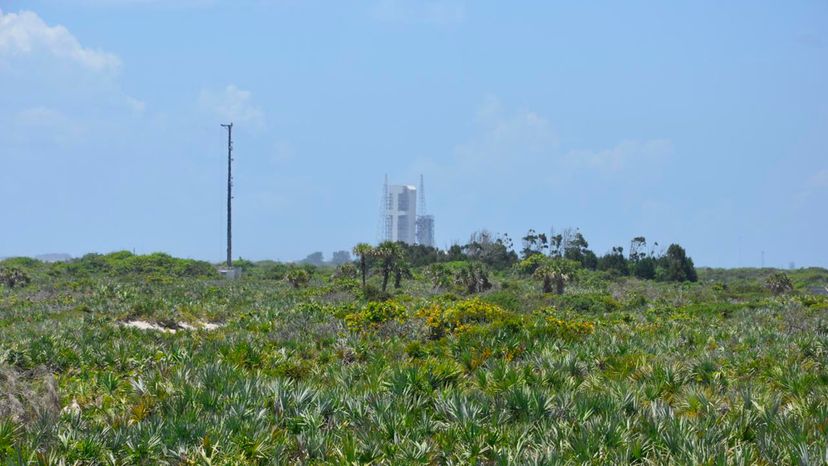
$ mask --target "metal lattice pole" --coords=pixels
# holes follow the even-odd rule
[[[221,126],[227,128],[228,138],[228,162],[227,195],[227,254],[226,263],[228,268],[232,268],[232,159],[232,130],[233,124],[232,122],[228,124],[221,124]]]

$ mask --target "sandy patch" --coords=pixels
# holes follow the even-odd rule
[[[207,322],[198,322],[194,325],[184,322],[177,322],[177,329],[164,327],[156,323],[153,323],[141,320],[132,320],[130,321],[122,322],[122,326],[144,330],[151,330],[166,333],[176,333],[177,330],[195,330],[202,329],[210,331],[211,330],[215,330],[221,327],[221,325]]]

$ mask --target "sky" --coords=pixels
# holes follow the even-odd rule
[[[234,258],[296,260],[318,249],[326,253],[377,240],[379,205],[384,174],[392,183],[413,184],[424,174],[428,209],[436,218],[436,242],[442,247],[466,241],[477,229],[510,234],[517,246],[527,230],[579,228],[598,255],[641,235],[662,245],[681,243],[698,265],[724,267],[763,265],[779,267],[828,265],[828,1],[591,2],[422,0],[308,1],[288,0],[0,0],[0,256],[133,250],[220,261],[225,255],[226,132],[219,124],[234,121]]]

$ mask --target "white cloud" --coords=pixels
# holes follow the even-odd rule
[[[219,0],[127,0],[73,0],[74,2],[83,6],[100,7],[123,7],[146,6],[169,9],[176,9],[212,6],[218,3]]]
[[[455,151],[456,161],[461,168],[468,171],[477,166],[487,171],[493,170],[497,173],[516,171],[528,175],[553,171],[557,180],[576,174],[586,174],[591,173],[612,175],[621,172],[644,172],[651,173],[673,154],[673,143],[668,139],[624,140],[609,148],[595,150],[587,149],[562,150],[554,125],[544,116],[532,110],[506,111],[497,97],[488,97],[477,111],[476,120],[480,132],[469,141],[456,147]],[[554,179],[547,177],[547,181]]]
[[[43,124],[52,121],[58,121],[65,118],[61,113],[53,109],[45,107],[32,107],[17,113],[17,121],[23,124]]]
[[[146,107],[145,102],[135,98],[128,96],[127,95],[126,100],[126,105],[136,113],[143,113]]]
[[[616,200],[625,199],[632,202],[654,186],[673,154],[673,143],[667,139],[624,140],[605,148],[594,149],[564,148],[554,123],[545,115],[533,109],[509,109],[495,97],[487,97],[474,115],[475,129],[471,137],[455,147],[448,157],[419,159],[410,168],[410,173],[429,173],[435,184],[457,192],[458,201],[470,206],[479,204],[484,199],[500,202],[523,202],[538,195],[565,198],[572,202],[588,203],[595,197],[614,190]],[[630,184],[630,178],[647,177],[652,183]],[[583,190],[583,186],[596,186],[599,190]]]
[[[471,170],[475,167],[489,171],[492,163],[506,168],[512,166],[521,167],[533,163],[540,163],[551,155],[558,145],[558,138],[550,123],[544,117],[533,111],[526,110],[509,113],[503,109],[499,99],[489,95],[477,112],[476,121],[481,131],[474,139],[458,146],[455,151],[459,163],[467,170]]]
[[[5,105],[0,110],[0,123],[12,125],[14,129],[12,138],[19,147],[18,151],[29,153],[42,142],[67,146],[88,143],[96,132],[122,129],[127,121],[134,125],[134,118],[144,113],[145,103],[123,92],[119,82],[121,61],[116,55],[84,46],[67,28],[59,25],[49,25],[34,12],[24,11],[13,13],[0,11],[0,88],[4,91]]]
[[[456,146],[453,158],[446,169],[453,172],[484,176],[488,173],[505,182],[512,176],[520,176],[528,180],[533,179],[537,182],[557,184],[565,183],[575,176],[612,175],[637,173],[652,174],[660,169],[663,164],[673,153],[673,144],[669,139],[624,140],[611,147],[600,149],[578,149],[562,150],[557,132],[551,122],[544,115],[532,110],[507,111],[496,97],[491,96],[486,98],[476,113],[475,119],[478,130],[476,135],[468,141]]]
[[[9,57],[35,55],[46,53],[55,58],[69,61],[93,71],[109,73],[117,71],[120,67],[120,59],[114,54],[88,48],[82,46],[75,36],[62,26],[48,26],[36,13],[29,11],[23,11],[19,13],[5,13],[0,10],[0,57]]]
[[[374,6],[373,13],[375,18],[382,21],[397,22],[416,22],[438,24],[462,23],[465,17],[465,6],[461,1],[441,0],[433,0],[429,1],[417,0],[381,0]]]
[[[612,148],[594,151],[578,149],[568,152],[564,159],[574,167],[593,169],[607,173],[616,173],[629,168],[647,168],[654,164],[660,163],[673,152],[672,141],[665,139],[654,139],[645,141],[631,140],[622,141]]]
[[[264,125],[264,112],[258,107],[253,104],[251,100],[252,94],[250,91],[242,90],[231,84],[221,91],[216,91],[203,89],[199,97],[199,105],[203,110],[211,113],[220,118],[224,121],[245,124],[249,125],[255,129],[261,129]]]

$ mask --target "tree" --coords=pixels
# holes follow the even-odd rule
[[[635,262],[648,256],[645,250],[647,245],[645,237],[640,236],[632,239],[631,241],[629,253],[629,260]]]
[[[522,242],[523,248],[521,252],[523,259],[527,258],[532,255],[537,254],[544,254],[544,252],[549,246],[547,235],[544,233],[537,233],[534,229],[530,229],[527,233],[527,235],[522,238]]]
[[[566,251],[570,248],[570,244],[574,241],[575,234],[577,230],[572,230],[574,229],[570,227],[566,227],[559,236],[560,236],[559,245],[560,254],[565,255]]]
[[[341,250],[339,251],[334,251],[332,255],[332,259],[331,261],[333,265],[340,265],[351,262],[351,255],[349,251],[345,250]]]
[[[642,279],[651,279],[655,278],[656,272],[656,261],[653,255],[648,255],[646,250],[647,244],[645,237],[640,236],[632,239],[630,245],[628,268],[630,273],[636,277]]]
[[[517,256],[515,252],[511,250],[512,242],[508,235],[499,235],[495,236],[486,230],[482,230],[472,235],[468,244],[462,247],[467,257],[473,260],[479,261],[493,268],[502,270],[508,268],[517,261]]]
[[[324,265],[324,256],[322,252],[316,252],[310,253],[307,257],[299,262],[303,264],[308,264],[316,266],[320,266]]]
[[[599,260],[595,253],[588,249],[583,252],[583,256],[581,261],[582,266],[586,269],[592,270],[596,270],[598,265]]]
[[[767,277],[765,283],[765,287],[775,295],[785,294],[793,290],[793,284],[788,275],[783,272],[777,272]]]
[[[527,257],[520,261],[517,265],[517,269],[522,273],[526,275],[530,275],[534,273],[541,265],[548,261],[548,257],[538,254],[534,254]]]
[[[652,257],[639,258],[637,261],[631,261],[629,264],[631,274],[640,279],[654,279],[656,276],[656,259]]]
[[[364,243],[359,243],[353,247],[353,254],[359,258],[359,260],[363,290],[366,285],[366,279],[368,263],[367,264],[368,258],[373,254],[373,248],[370,244]]]
[[[412,244],[400,243],[400,245],[403,249],[408,262],[413,267],[419,267],[440,262],[445,262],[447,259],[447,253],[434,247],[420,244]]]
[[[465,255],[463,248],[459,244],[454,244],[447,250],[447,261],[462,261],[467,259],[466,253]]]
[[[31,279],[24,271],[17,268],[4,268],[0,270],[0,282],[10,288],[20,287],[24,287],[30,283]]]
[[[545,259],[534,272],[532,277],[541,280],[544,293],[554,292],[559,295],[564,293],[565,286],[573,280],[579,266],[578,262],[572,260],[560,258]]]
[[[445,264],[435,263],[426,267],[425,271],[425,275],[432,285],[432,289],[436,290],[450,286],[451,280],[451,273]]]
[[[555,235],[554,234],[550,236],[550,240],[549,253],[550,257],[562,257],[563,253],[563,235],[559,234]]]
[[[658,263],[656,271],[656,278],[663,281],[674,281],[678,282],[689,281],[693,282],[697,281],[697,274],[692,259],[686,255],[685,251],[679,244],[671,244],[668,248],[666,254],[658,259]]]
[[[470,262],[458,270],[455,276],[455,283],[459,286],[463,287],[469,294],[478,293],[490,289],[492,285],[488,277],[488,272],[483,264],[476,262]]]
[[[400,244],[390,241],[386,241],[376,247],[373,251],[372,256],[378,259],[382,276],[382,291],[386,292],[390,275],[399,267],[401,267],[401,262],[404,262],[404,252]]]
[[[294,268],[289,270],[285,278],[291,285],[293,288],[297,289],[307,285],[310,279],[310,275],[305,269],[299,268]]]
[[[339,265],[334,272],[332,276],[333,279],[355,279],[358,275],[358,271],[356,266],[351,262],[347,262]]]
[[[559,252],[562,246],[563,250],[563,257],[580,263],[582,267],[592,270],[596,270],[598,263],[598,258],[592,251],[588,249],[589,245],[582,233],[576,229],[574,233],[570,229],[566,229],[563,233],[567,236],[558,235],[553,240],[556,244],[556,250]]]
[[[582,234],[576,230],[571,236],[571,237],[566,243],[564,249],[564,258],[580,262],[583,260],[584,253],[588,248],[588,243]]]
[[[401,288],[402,279],[404,278],[409,279],[413,278],[413,274],[411,270],[410,264],[405,260],[399,260],[395,262],[393,267],[394,281],[394,285],[395,289]]]
[[[627,261],[623,254],[623,247],[617,246],[619,247],[613,247],[611,252],[607,253],[598,260],[598,270],[607,271],[615,274],[624,276],[629,274],[629,270]]]

